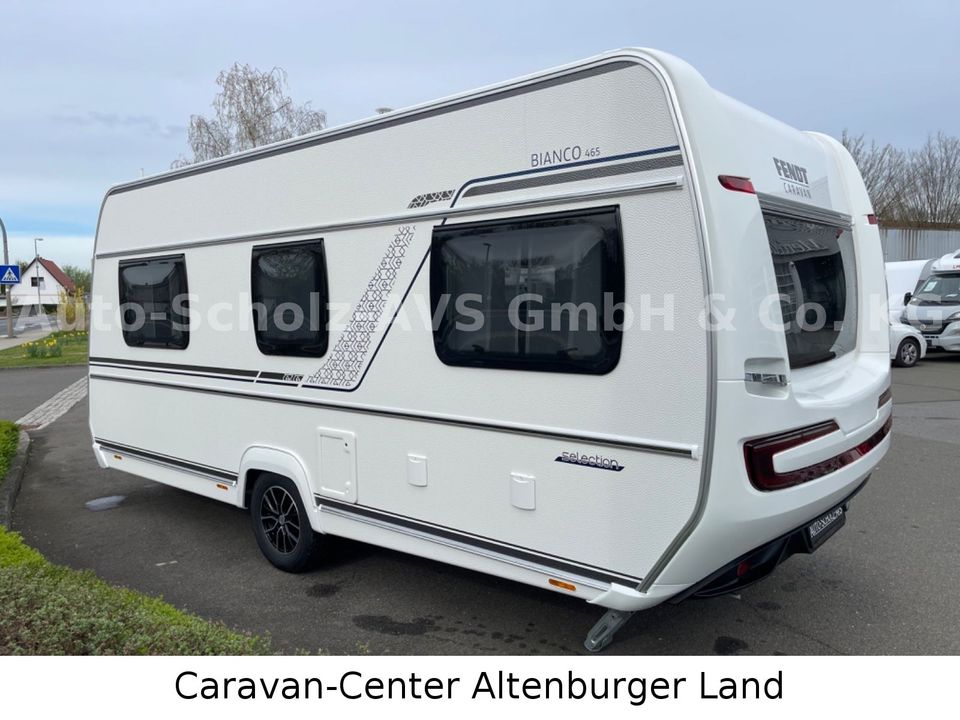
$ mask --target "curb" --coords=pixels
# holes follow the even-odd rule
[[[27,432],[20,430],[17,451],[9,467],[7,474],[0,487],[0,525],[10,529],[13,509],[20,489],[27,462],[31,440]]]
[[[30,365],[7,367],[0,367],[0,373],[7,371],[22,370],[28,369],[33,370],[47,370],[63,368],[86,367],[90,364],[86,361],[81,363],[68,363],[56,365],[48,365],[28,366]]]

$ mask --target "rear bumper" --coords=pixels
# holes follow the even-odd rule
[[[777,398],[755,398],[744,392],[742,383],[722,381],[718,384],[718,405],[733,422],[717,423],[713,459],[705,503],[688,536],[678,546],[673,556],[645,591],[651,594],[660,589],[673,589],[671,595],[682,594],[724,565],[789,534],[844,502],[871,475],[890,447],[892,432],[866,453],[821,477],[775,491],[761,491],[754,487],[747,476],[743,448],[744,439],[770,434],[772,428],[805,426],[834,417],[841,430],[775,456],[774,461],[777,472],[787,472],[830,461],[871,439],[892,416],[892,402],[878,403],[889,384],[889,359],[886,351],[872,355],[870,366],[863,369],[861,387],[832,398],[804,398],[804,402],[786,403]],[[859,371],[856,367],[850,373],[838,373],[837,383],[847,390],[849,376]],[[788,410],[791,416],[789,423],[782,417]]]
[[[738,591],[760,581],[773,572],[775,568],[791,556],[798,553],[809,554],[819,548],[821,544],[813,545],[807,533],[807,527],[818,518],[812,517],[800,526],[777,538],[749,551],[729,562],[672,598],[668,602],[677,603],[689,598],[703,598],[714,597]],[[869,479],[869,475],[838,506],[846,513],[851,499],[864,487]]]

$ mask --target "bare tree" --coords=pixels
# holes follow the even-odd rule
[[[199,115],[191,115],[188,131],[188,141],[193,155],[191,159],[182,156],[173,162],[172,167],[181,167],[323,129],[326,123],[325,111],[312,109],[309,102],[297,106],[287,94],[287,73],[281,68],[275,67],[267,73],[245,64],[235,63],[230,69],[219,73],[216,81],[220,89],[212,102],[213,114],[210,118]]]
[[[922,148],[906,152],[889,145],[880,146],[873,140],[868,146],[863,135],[853,136],[844,130],[841,140],[856,162],[863,177],[876,214],[886,224],[894,223],[911,225],[928,224],[960,225],[960,139],[940,133],[929,137]]]
[[[910,186],[906,196],[904,221],[941,224],[960,224],[960,139],[938,132],[936,136],[929,136],[924,146],[910,153]]]
[[[903,214],[908,176],[908,159],[905,153],[889,144],[881,146],[872,140],[867,144],[863,135],[851,136],[845,128],[840,139],[854,159],[862,175],[876,215],[883,221],[895,221]]]

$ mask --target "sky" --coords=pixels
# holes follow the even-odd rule
[[[843,129],[905,148],[916,147],[937,131],[960,136],[960,4],[952,0],[755,2],[535,1],[295,2],[291,0],[187,2],[0,0],[0,213],[11,239],[11,260],[33,257],[33,239],[41,236],[40,253],[62,264],[89,265],[100,202],[110,185],[168,169],[175,158],[187,152],[186,127],[191,114],[209,114],[217,73],[238,61],[266,70],[278,65],[287,71],[291,98],[326,111],[329,127],[371,116],[377,107],[400,108],[628,46],[652,47],[671,52],[694,65],[713,87],[792,125],[839,136]]]

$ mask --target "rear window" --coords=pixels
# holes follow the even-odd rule
[[[776,277],[790,365],[793,369],[808,366],[841,356],[854,348],[856,341],[857,315],[856,267],[851,229],[767,213],[763,214]]]

